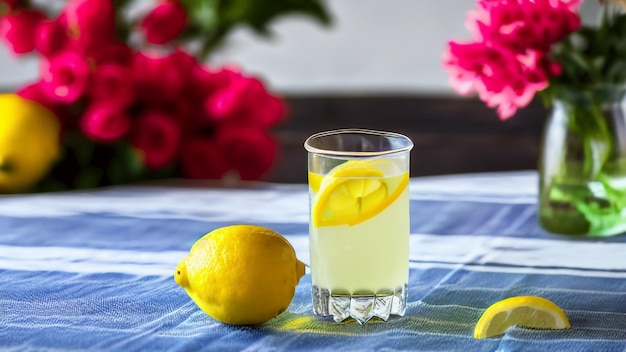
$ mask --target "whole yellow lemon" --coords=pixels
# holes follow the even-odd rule
[[[201,309],[213,318],[224,323],[234,325],[254,325],[263,323],[275,317],[287,309],[293,298],[296,286],[305,271],[304,264],[297,259],[293,247],[282,235],[268,228],[250,225],[234,225],[216,229],[205,235],[193,245],[188,256],[179,263],[174,274],[175,280]]]
[[[0,94],[0,193],[16,193],[26,191],[43,177],[49,170],[60,154],[59,136],[60,130],[60,125],[54,113],[35,102],[24,99],[15,94]]]

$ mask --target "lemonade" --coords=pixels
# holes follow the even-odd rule
[[[330,315],[338,322],[351,316],[362,324],[374,316],[387,321],[389,315],[403,315],[406,307],[406,287],[408,279],[409,241],[409,214],[408,175],[404,158],[391,159],[350,160],[335,167],[325,176],[310,171],[309,178],[311,202],[310,245],[314,308],[315,314]]]
[[[407,281],[409,211],[408,210],[408,189],[405,185],[398,197],[385,209],[378,214],[367,220],[355,225],[315,226],[311,225],[310,233],[312,274],[314,279],[313,285],[332,290],[341,290],[351,292],[388,290],[402,287]],[[388,178],[386,182],[400,183],[409,176],[405,173],[401,175]],[[354,258],[354,265],[346,265],[346,258]]]

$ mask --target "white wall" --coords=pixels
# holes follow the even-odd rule
[[[325,28],[306,18],[289,17],[281,20],[273,26],[274,38],[268,41],[259,38],[244,30],[237,31],[231,38],[231,45],[213,58],[216,63],[235,62],[248,71],[263,76],[272,88],[280,92],[307,94],[324,93],[356,94],[363,93],[419,93],[452,94],[440,62],[441,53],[447,40],[469,38],[469,34],[463,25],[466,11],[474,6],[476,0],[443,0],[437,1],[411,0],[326,0],[334,19],[333,27]],[[0,86],[11,88],[37,77],[37,62],[32,59],[13,59],[2,46],[0,50]]]
[[[233,45],[223,56],[242,63],[247,69],[264,74],[277,89],[303,93],[318,92],[394,92],[449,91],[445,74],[441,68],[440,57],[447,40],[466,35],[463,22],[465,13],[474,4],[474,0],[445,0],[441,1],[399,0],[332,0],[327,2],[334,17],[333,27],[325,28],[301,18],[289,18],[274,25],[276,37],[272,42],[260,41],[247,33],[239,32],[233,38]]]

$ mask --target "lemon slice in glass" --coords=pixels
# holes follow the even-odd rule
[[[372,161],[352,160],[344,163],[336,167],[319,182],[319,191],[312,202],[312,222],[314,227],[327,226],[347,225],[352,226],[367,220],[380,213],[396,200],[408,185],[408,172],[400,173],[395,172],[394,176],[387,177],[385,172],[397,168],[390,160],[376,160]],[[316,183],[313,187],[318,187]]]
[[[517,296],[498,301],[486,309],[475,326],[474,334],[474,338],[480,339],[504,334],[505,330],[511,326],[517,325],[518,326],[537,329],[569,329],[571,325],[565,313],[561,308],[551,301],[541,297],[535,296]]]
[[[317,194],[321,185],[321,183],[324,177],[323,175],[319,174],[309,171],[308,174],[308,180],[309,186],[313,193],[313,194]]]

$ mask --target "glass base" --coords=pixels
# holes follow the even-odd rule
[[[406,309],[408,287],[405,283],[404,287],[396,289],[395,292],[390,291],[386,292],[370,293],[366,292],[354,294],[342,292],[331,292],[327,289],[321,288],[313,285],[312,290],[313,306],[314,314],[324,316],[332,315],[333,319],[338,323],[350,318],[355,319],[359,324],[363,324],[375,317],[387,321],[391,315],[404,316]]]

